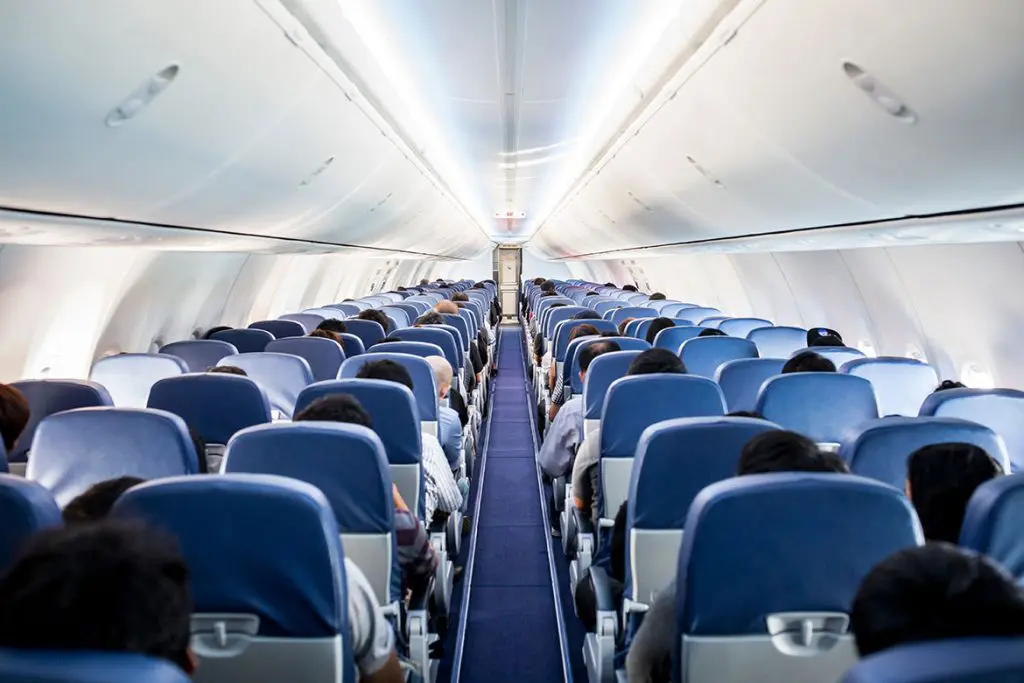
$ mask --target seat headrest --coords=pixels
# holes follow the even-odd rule
[[[688,308],[683,308],[673,314],[673,316],[681,319],[688,320],[696,325],[706,318],[721,316],[722,312],[718,308],[704,307],[692,307]]]
[[[425,358],[432,356],[437,356],[444,357],[443,350],[435,344],[422,342],[404,341],[390,341],[384,340],[374,345],[371,350],[374,353],[396,353],[407,354]]]
[[[320,323],[327,319],[328,315],[323,313],[308,311],[309,310],[299,313],[284,314],[278,317],[281,320],[291,321],[299,323],[304,329],[307,334],[315,330]],[[280,339],[280,335],[274,335]]]
[[[293,412],[296,398],[303,388],[313,383],[314,379],[309,363],[302,357],[290,354],[267,352],[244,353],[218,361],[218,366],[231,365],[244,369],[249,377],[263,388],[272,407],[290,417]]]
[[[743,358],[726,362],[719,366],[714,378],[722,390],[729,411],[751,411],[755,409],[760,388],[767,379],[780,374],[785,363],[785,359],[767,358]]]
[[[414,396],[407,387],[391,381],[374,379],[349,379],[321,382],[309,386],[301,393],[296,404],[297,414],[316,400],[331,395],[347,394],[357,399],[371,417],[374,431],[382,441],[388,461],[392,464],[416,464],[421,462],[422,436],[417,405]]]
[[[685,342],[691,339],[697,338],[706,328],[692,325],[686,326],[682,326],[676,325],[675,327],[667,328],[660,331],[656,336],[654,342],[654,347],[668,350],[674,353],[678,353],[680,346]]]
[[[746,338],[751,331],[759,328],[772,326],[771,321],[762,318],[748,317],[741,317],[723,321],[718,325],[718,329],[732,337]]]
[[[160,410],[104,407],[78,409],[52,415],[43,420],[38,428],[26,476],[47,488],[62,507],[96,483],[124,476],[135,476],[146,480],[198,473],[197,454],[185,423],[179,416]]]
[[[268,332],[275,338],[297,337],[306,335],[307,331],[304,325],[296,321],[281,319],[276,319],[272,320],[264,320],[251,323],[247,329],[263,330]]]
[[[617,326],[624,320],[628,318],[654,318],[658,316],[658,312],[652,308],[637,306],[629,306],[621,308],[615,309],[611,315],[610,321]]]
[[[93,364],[90,374],[90,380],[98,383],[105,387],[112,399],[114,404],[120,407],[145,407],[151,387],[156,382],[162,379],[187,373],[190,369],[185,361],[173,355],[161,354],[119,354],[100,359]]]
[[[865,354],[859,350],[855,348],[839,346],[817,346],[798,349],[791,354],[794,356],[806,352],[812,352],[829,360],[834,364],[837,370],[842,369],[844,365],[848,362],[865,358]]]
[[[345,321],[347,332],[356,336],[361,340],[365,348],[368,348],[382,339],[386,336],[386,332],[380,324],[371,320],[349,319]]]
[[[960,545],[977,551],[994,559],[1020,581],[1024,578],[1024,537],[1020,534],[1021,525],[1024,521],[1024,474],[998,477],[983,484],[976,489],[967,506],[960,534]]]
[[[239,353],[261,352],[265,350],[266,345],[276,337],[265,329],[233,329],[220,331],[212,335],[212,339],[226,342],[234,346]]]
[[[970,638],[954,640],[944,640],[916,643],[894,647],[861,660],[847,671],[841,683],[1005,683],[1024,679],[1024,638]]]
[[[269,475],[226,474],[218,476],[174,478],[135,486],[118,499],[111,514],[120,518],[139,518],[175,536],[189,568],[195,613],[255,614],[259,619],[258,635],[266,637],[301,638],[333,637],[347,632],[347,605],[344,560],[337,523],[329,503],[320,489],[301,481]]]
[[[255,381],[247,377],[218,373],[201,373],[169,378],[157,382],[151,390],[147,407],[168,411],[177,415],[207,443],[226,444],[232,435],[243,428],[271,421],[271,408],[266,394]]]
[[[603,354],[593,359],[586,373],[583,387],[584,417],[588,419],[600,419],[604,401],[609,388],[614,381],[625,376],[630,365],[641,352],[634,350],[622,350]],[[579,353],[574,361],[577,378],[579,370]]]
[[[708,486],[699,493],[688,511],[678,569],[677,613],[682,634],[705,635],[767,634],[766,615],[798,611],[848,612],[861,580],[876,564],[898,550],[923,543],[922,532],[914,510],[902,492],[879,483],[851,475],[831,474],[785,473],[737,477]]]
[[[403,366],[410,374],[413,384],[413,391],[418,409],[420,421],[436,421],[438,410],[438,393],[432,368],[424,358],[403,353],[381,353],[371,352],[347,359],[342,365],[340,375],[341,379],[354,379],[363,365],[382,360],[390,360]]]
[[[0,683],[189,683],[191,679],[180,667],[168,661],[132,653],[95,652],[86,651],[26,650],[0,649]]]
[[[11,386],[20,391],[26,399],[30,408],[30,417],[9,456],[10,461],[25,461],[27,453],[32,447],[38,425],[50,415],[69,410],[90,407],[113,406],[113,401],[105,388],[95,382],[76,380],[24,380],[11,383]]]
[[[577,320],[574,319],[563,321],[556,326],[554,334],[554,356],[556,360],[563,361],[567,359],[567,352],[570,346],[571,342],[577,340],[570,340],[571,332],[576,328],[585,324],[589,324],[595,327],[599,333],[616,331],[615,325],[608,321],[593,319],[585,319]]]
[[[606,392],[601,411],[600,441],[602,458],[633,457],[642,433],[648,427],[663,420],[722,415],[725,411],[725,403],[719,387],[709,379],[683,374],[648,374],[633,376],[624,376],[613,381]]]
[[[768,326],[752,329],[745,337],[757,345],[760,357],[765,358],[779,358],[788,359],[795,352],[805,347],[807,331],[803,328],[786,326]]]
[[[346,356],[342,346],[337,342],[331,339],[316,337],[291,337],[283,339],[278,339],[269,343],[266,348],[267,352],[277,354],[288,354],[301,357],[308,363],[314,381],[321,381],[337,378],[341,363],[345,360]]]
[[[159,353],[176,357],[184,361],[191,372],[205,372],[208,368],[216,365],[221,358],[239,353],[238,349],[232,344],[225,341],[210,339],[204,340],[187,340],[170,343],[160,348]]]
[[[0,528],[0,574],[7,569],[25,541],[41,529],[62,524],[61,512],[51,493],[39,484],[19,477],[8,475],[0,475],[0,519],[4,520]]]
[[[309,421],[255,426],[241,431],[232,438],[227,447],[222,467],[222,472],[278,475],[307,482],[323,492],[331,506],[342,533],[390,533],[394,527],[391,476],[382,442],[372,430],[358,425]]]
[[[455,369],[461,367],[462,363],[461,347],[457,330],[448,325],[428,325],[430,326],[406,328],[396,332],[403,341],[427,343],[435,345],[441,348],[444,356]]]
[[[910,358],[894,357],[857,358],[845,363],[839,371],[869,379],[875,389],[878,398],[881,415],[894,415],[917,416],[924,400],[931,394],[938,382],[938,376],[933,367],[926,363]]]
[[[980,424],[954,418],[910,417],[889,417],[864,422],[848,429],[839,451],[840,457],[847,462],[854,474],[881,481],[900,489],[904,487],[907,471],[907,460],[912,453],[926,446],[945,443],[968,443],[982,448],[1008,471],[1009,461],[1003,440],[992,430]]]
[[[847,430],[863,422],[878,418],[877,403],[872,385],[863,378],[831,372],[808,372],[781,375],[770,378],[763,384],[759,394],[756,411],[765,418],[782,426],[786,429],[798,432],[818,442],[843,442]]]
[[[758,358],[758,351],[756,345],[748,340],[729,336],[695,337],[686,341],[680,347],[679,354],[688,372],[695,375],[712,379],[721,365],[729,361],[747,358]]]
[[[927,416],[952,417],[975,421],[991,428],[1001,436],[1006,444],[1008,454],[1015,468],[1024,465],[1024,392],[1011,389],[980,389],[963,388],[941,391],[930,395],[921,406],[920,415]]]

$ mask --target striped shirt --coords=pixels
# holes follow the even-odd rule
[[[403,572],[404,582],[407,587],[414,589],[424,584],[434,575],[439,561],[424,527],[413,513],[396,505],[394,515],[399,562]]]
[[[422,438],[422,464],[424,473],[426,494],[425,498],[426,520],[430,521],[437,510],[450,513],[461,510],[463,505],[463,497],[441,446],[436,437],[430,434],[423,433]]]

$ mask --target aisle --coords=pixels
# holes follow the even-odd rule
[[[524,345],[521,329],[513,324],[502,327],[498,355],[498,374],[493,389],[493,401],[488,448],[485,455],[475,552],[468,573],[468,613],[458,681],[466,683],[489,683],[564,680],[563,654],[553,589],[548,536],[541,505],[523,357]]]

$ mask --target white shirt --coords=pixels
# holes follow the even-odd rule
[[[425,506],[426,520],[429,524],[435,511],[454,512],[462,509],[463,499],[445,454],[437,438],[433,434],[422,433],[422,463],[425,481]]]
[[[568,473],[577,448],[581,440],[583,417],[583,403],[582,396],[576,396],[565,403],[560,409],[546,435],[538,457],[539,464],[544,472],[552,477],[559,477]]]
[[[347,594],[347,610],[353,655],[360,679],[369,676],[379,671],[388,661],[395,648],[395,638],[393,630],[381,612],[380,606],[367,579],[355,563],[346,557],[345,562]]]

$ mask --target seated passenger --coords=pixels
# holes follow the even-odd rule
[[[622,286],[622,291],[638,292],[638,288],[635,285],[629,284]]]
[[[220,332],[229,330],[234,329],[230,326],[226,326],[222,325],[220,326],[216,326],[209,329],[203,334],[202,339],[207,340],[213,339],[214,335]]]
[[[573,496],[576,508],[582,511],[589,510],[595,527],[598,523],[601,494],[599,483],[600,446],[598,438],[584,440],[573,464],[572,473]],[[665,349],[655,348],[643,351],[633,359],[627,371],[626,376],[650,374],[682,374],[686,372],[685,366],[679,357]],[[590,344],[587,349],[599,344]]]
[[[850,473],[846,465],[836,454],[821,452],[812,440],[793,432],[779,430],[761,433],[750,440],[743,448],[737,467],[737,476],[786,472]],[[675,579],[657,595],[630,645],[626,660],[628,683],[668,683],[670,679],[672,649],[677,637],[675,614],[676,584]]]
[[[627,336],[626,332],[628,325],[637,319],[633,317],[628,317],[623,320],[618,324],[617,328],[618,332],[618,336],[623,337]]]
[[[846,346],[841,336],[837,331],[827,328],[820,327],[808,330],[806,339],[808,347],[823,346],[832,346],[839,347]]]
[[[361,320],[367,320],[379,323],[386,334],[391,331],[391,324],[386,314],[379,310],[373,309],[367,309],[360,312],[356,317]]]
[[[394,514],[397,549],[405,586],[414,590],[428,582],[434,576],[439,560],[429,540],[429,536],[420,521],[409,509],[393,484]],[[358,400],[347,394],[325,396],[314,401],[294,417],[295,422],[309,421],[335,422],[360,425],[372,429],[372,420]]]
[[[626,576],[625,561],[627,502],[623,502],[616,515],[611,535],[610,560],[607,573],[612,598],[617,608],[622,605]],[[594,585],[588,568],[581,577],[573,593],[573,598],[577,614],[588,632],[595,632],[597,624],[597,606]]]
[[[874,567],[863,580],[852,605],[850,623],[859,655],[865,657],[896,646],[936,640],[982,637],[1024,637],[1024,590],[998,565],[984,556],[944,543],[930,543],[899,551]]]
[[[966,385],[961,382],[953,380],[944,380],[934,389],[932,393],[936,393],[947,390],[963,388],[967,388]]]
[[[245,370],[236,366],[228,365],[223,365],[221,366],[212,366],[206,369],[206,373],[215,373],[230,374],[242,376],[248,376]]]
[[[19,437],[28,423],[30,416],[30,409],[27,399],[17,388],[6,384],[0,384],[0,435],[6,453],[11,453]]]
[[[329,318],[322,321],[317,325],[316,330],[332,332],[338,334],[347,333],[347,327],[343,321],[333,318]]]
[[[313,337],[329,339],[339,344],[343,344],[339,333],[329,330],[317,328],[307,336]]]
[[[426,494],[425,498],[426,518],[428,522],[433,518],[435,512],[449,513],[457,511],[464,511],[468,500],[468,482],[463,478],[457,481],[453,475],[438,439],[430,434],[422,433],[422,465],[424,473]],[[402,365],[390,360],[380,360],[365,364],[359,370],[356,377],[362,379],[377,379],[389,381],[404,385],[412,391],[414,386],[410,374]]]
[[[561,407],[566,401],[566,388],[564,383],[562,374],[557,372],[557,364],[553,362],[550,369],[549,382],[551,378],[550,375],[554,376],[553,386],[550,397],[550,406],[548,418],[553,421],[557,415]],[[592,325],[588,324],[584,324],[571,330],[569,334],[569,341],[588,336],[599,336],[599,331]],[[614,350],[621,350],[617,348]]]
[[[443,325],[447,324],[441,313],[451,313],[453,308],[455,315],[459,309],[451,301],[442,301],[436,305],[445,310],[438,309],[426,312],[414,321],[414,327],[422,327],[432,325]],[[467,375],[467,391],[472,392],[481,381],[480,374],[483,368],[483,363],[474,341],[470,345],[469,361],[473,370],[472,374]]]
[[[205,441],[195,429],[189,427],[188,430],[197,458],[198,474],[209,474],[209,461],[207,453],[207,447]],[[215,460],[219,471],[219,465],[222,459],[220,455],[216,455]]]
[[[590,309],[586,309],[588,310],[581,311],[573,315],[574,320],[588,319],[599,320],[603,317],[595,311]],[[597,294],[592,292],[587,295],[595,295]]]
[[[658,317],[653,320],[648,329],[646,335],[646,341],[653,346],[655,338],[660,331],[670,328],[675,327],[675,323],[672,319],[665,317]]]
[[[706,328],[701,331],[698,335],[698,337],[723,336],[727,336],[726,333],[716,328]]]
[[[907,475],[906,492],[918,514],[927,541],[943,541],[956,544],[959,539],[960,531],[968,502],[978,486],[1002,474],[1001,466],[980,447],[962,443],[947,443],[926,446],[914,452],[907,460]]]
[[[96,483],[87,490],[72,500],[62,511],[63,520],[67,524],[72,524],[98,521],[107,517],[114,504],[124,492],[146,480],[131,476],[125,476]]]
[[[463,435],[461,422],[456,411],[446,405],[440,404],[438,410],[438,426],[439,440],[452,471],[456,472],[465,466],[463,447]],[[437,386],[439,399],[442,401],[449,396],[453,380],[453,371],[450,364],[443,356],[430,356],[425,359],[431,364]]]
[[[650,295],[649,298],[650,301],[666,300],[667,298],[665,294],[660,292],[655,292]]]
[[[806,351],[799,353],[787,360],[780,373],[785,374],[801,372],[836,372],[836,367],[832,361],[812,351]]]

